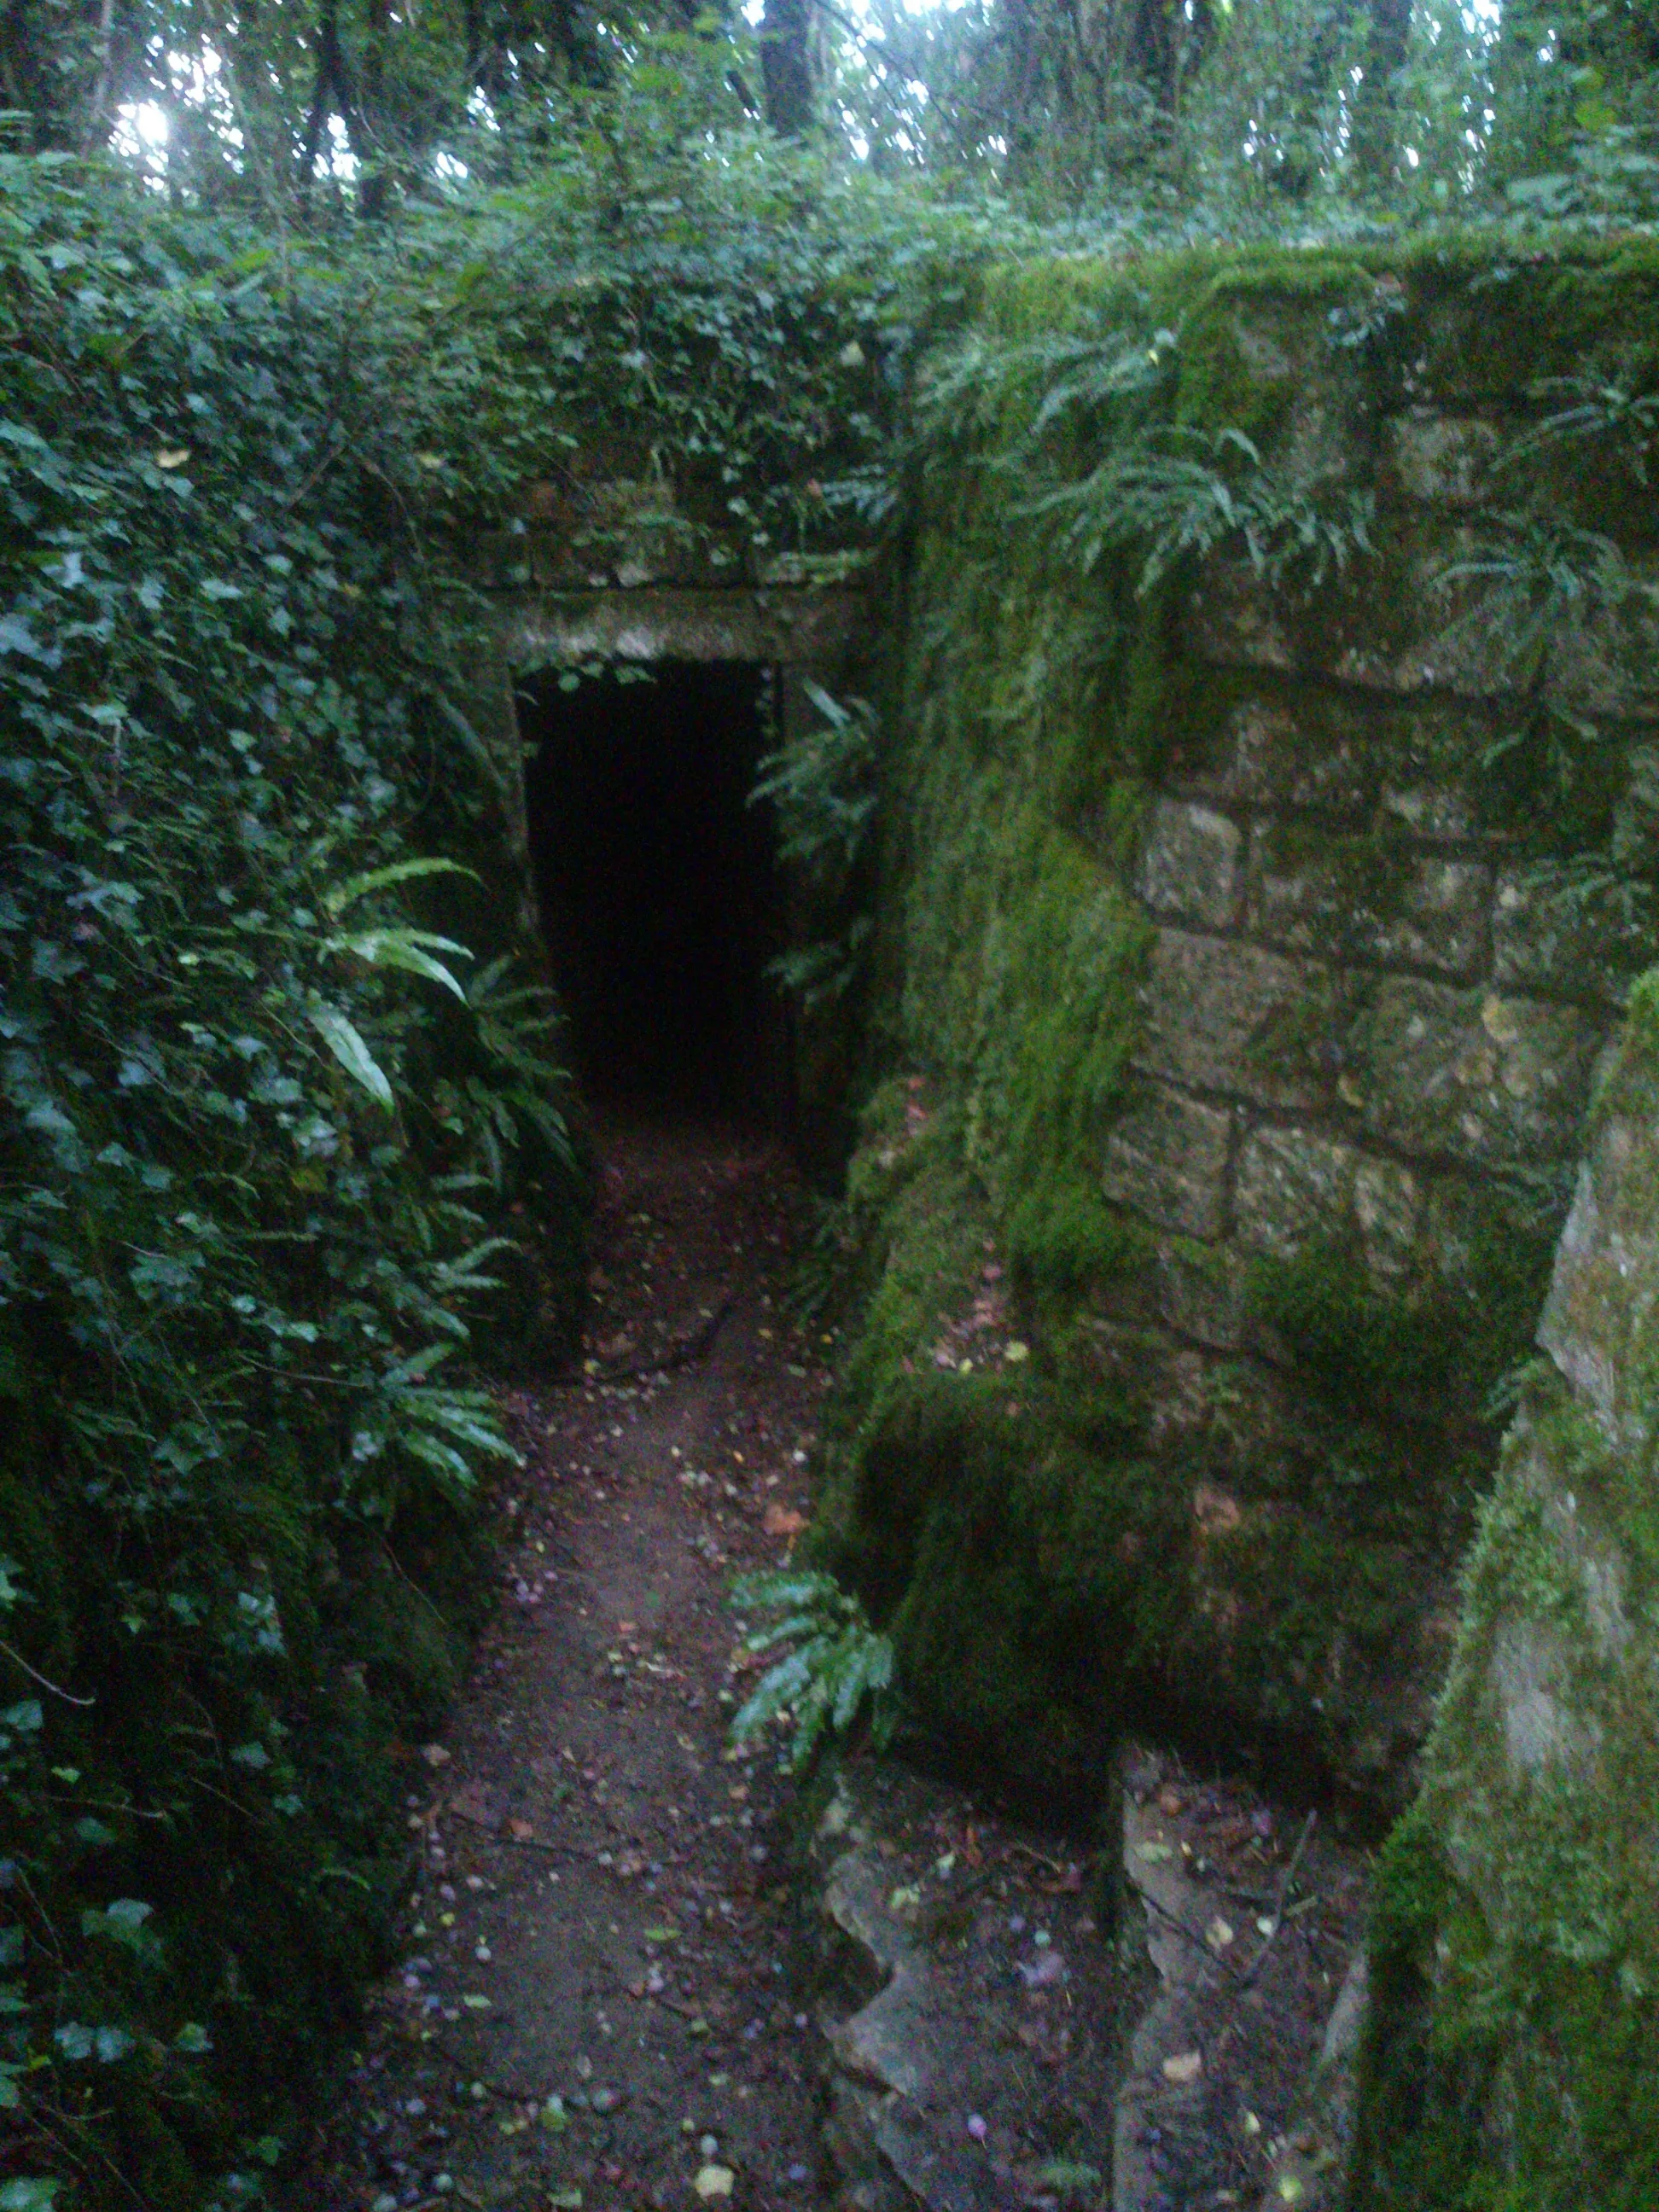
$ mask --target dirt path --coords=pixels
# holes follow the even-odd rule
[[[963,2207],[1171,2212],[1295,2202],[1316,2212],[1346,2121],[1312,2110],[1303,2096],[1362,1923],[1363,1857],[1240,1784],[1152,1753],[1130,1759],[1120,1844],[1113,1800],[1096,1847],[1018,1825],[962,1791],[860,1759],[844,1770],[818,1839],[810,1939],[787,1881],[792,1785],[769,1757],[738,1756],[726,1742],[736,1628],[726,1593],[736,1571],[782,1562],[806,1515],[808,1462],[834,1340],[793,1322],[781,1299],[803,1200],[782,1154],[727,1133],[611,1131],[585,1370],[513,1401],[526,1467],[501,1498],[502,1600],[447,1740],[420,1748],[409,1804],[422,1869],[404,1917],[401,1966],[372,1996],[364,2047],[289,2203],[295,2212],[392,2212],[454,2204],[510,2212],[805,2212],[848,2192]],[[1145,1902],[1145,1942],[1118,1927],[1122,1875]],[[825,2113],[842,2173],[825,2166]]]
[[[782,1560],[805,1503],[805,1468],[829,1349],[780,1310],[781,1278],[799,1195],[780,1154],[729,1134],[632,1131],[611,1135],[586,1379],[515,1400],[527,1468],[508,1500],[504,1601],[447,1738],[427,1747],[410,1824],[421,1831],[423,1870],[408,1909],[404,1965],[377,1993],[345,2110],[326,2129],[294,2203],[341,2212],[453,2203],[606,2212],[656,2203],[799,2208],[817,2199],[818,2169],[805,2015],[793,2011],[783,1960],[788,1899],[781,1866],[787,1784],[769,1762],[730,1753],[720,1695],[734,1639],[726,1584],[738,1568]]]

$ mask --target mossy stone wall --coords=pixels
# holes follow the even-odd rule
[[[943,392],[915,468],[913,532],[895,588],[875,1036],[881,1065],[845,1226],[868,1298],[827,1442],[818,1540],[893,1626],[911,1693],[935,1726],[1018,1777],[1088,1790],[1099,1747],[1133,1712],[1305,1759],[1383,1808],[1407,1795],[1457,1621],[1456,1569],[1498,1458],[1500,1379],[1526,1358],[1568,1197],[1595,1062],[1648,939],[1543,893],[1539,864],[1639,835],[1659,689],[1652,618],[1627,599],[1518,651],[1473,568],[1503,512],[1540,495],[1553,521],[1612,532],[1634,570],[1654,565],[1655,525],[1619,456],[1589,441],[1504,466],[1566,377],[1641,374],[1659,338],[1659,256],[1597,251],[1509,265],[1445,246],[1415,257],[1296,255],[1029,265],[986,279],[965,339],[923,371],[920,404]],[[1241,542],[1138,594],[1138,558],[1085,563],[1021,476],[1054,370],[1139,331],[1175,365],[1155,400],[1072,409],[1064,420],[1078,479],[1156,410],[1196,431],[1237,428],[1314,508],[1368,496],[1374,519],[1345,568],[1253,562]],[[1561,727],[1579,732],[1571,776],[1559,773]]]
[[[1422,1795],[1391,1838],[1380,1868],[1361,2133],[1352,2179],[1355,2211],[1638,2212],[1659,2200],[1659,1486],[1656,1486],[1654,1389],[1659,1352],[1659,1054],[1652,980],[1644,981],[1601,1094],[1539,1334],[1549,1354],[1511,1428],[1465,1575],[1458,1644],[1426,1753]]]

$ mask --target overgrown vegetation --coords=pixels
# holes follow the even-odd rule
[[[1520,888],[1626,969],[1649,944],[1659,780],[1625,773],[1627,732],[1558,710],[1546,652],[1589,616],[1648,651],[1652,346],[1618,325],[1649,251],[1538,276],[1566,234],[1645,225],[1656,179],[1652,27],[1632,5],[1472,18],[1441,6],[975,7],[825,32],[800,0],[771,0],[758,46],[731,12],[473,9],[20,5],[3,54],[13,136],[0,169],[3,883],[0,896],[0,1634],[4,2012],[5,2202],[221,2206],[256,2198],[293,2139],[293,2092],[349,2009],[396,1883],[402,1770],[453,1679],[478,1596],[476,1486],[511,1451],[482,1382],[528,1314],[553,1338],[568,1318],[581,1226],[581,1146],[514,896],[495,736],[472,711],[483,618],[462,567],[486,532],[500,581],[531,581],[526,483],[574,554],[605,540],[598,486],[626,480],[708,579],[827,574],[897,538],[914,625],[876,709],[822,696],[818,731],[768,769],[813,914],[787,979],[810,998],[870,979],[890,1071],[932,1009],[933,1065],[876,1095],[842,1234],[869,1305],[832,1440],[827,1536],[916,1663],[1000,1746],[1048,1726],[1057,1771],[1079,1748],[1053,1697],[1056,1653],[1154,1676],[1193,1650],[1191,1519],[1144,1449],[1145,1396],[1091,1331],[1091,1302],[1145,1275],[1150,1240],[1100,1194],[1099,1146],[1128,1095],[1148,934],[1123,886],[1187,697],[1166,647],[1197,561],[1231,554],[1314,623],[1352,586],[1402,592],[1376,493],[1285,433],[1296,380],[1258,376],[1236,340],[1243,292],[1316,304],[1324,336],[1299,364],[1346,419],[1409,400],[1402,266],[1450,316],[1492,315],[1502,407],[1530,422],[1443,590],[1525,702],[1487,755],[1535,867]],[[1553,1194],[1503,1222],[1478,1333],[1463,1289],[1426,1304],[1359,1280],[1347,1249],[1259,1269],[1248,1296],[1327,1413],[1360,1390],[1407,1407],[1403,1444],[1324,1439],[1297,1475],[1374,1502],[1378,1537],[1399,1534],[1425,1383],[1454,1406],[1459,1512],[1492,1433],[1486,1396],[1523,1334]],[[1238,1543],[1237,1559],[1293,1590],[1283,1635],[1226,1650],[1255,1685],[1310,1667],[1342,1587],[1357,1633],[1386,1644],[1409,1550],[1363,1589],[1348,1550]],[[1036,1356],[957,1382],[927,1370],[936,1333],[983,1285],[988,1240],[1041,1332]],[[801,1618],[815,1726],[877,1685],[878,1637],[823,1585]],[[1144,245],[1259,235],[1350,240],[1341,254],[1269,253],[1230,292],[1220,253],[1142,254]],[[1220,1389],[1180,1481],[1243,1467],[1243,1415]],[[921,857],[883,935],[866,927],[880,842]],[[1619,457],[1625,503],[1597,515],[1570,482],[1584,454]],[[1395,243],[1449,213],[1492,228],[1484,244]],[[1194,1301],[1222,1295],[1195,1243],[1174,1255]]]
[[[342,269],[322,254],[282,254],[235,223],[172,218],[39,161],[0,166],[0,281],[7,338],[0,457],[7,609],[0,631],[5,887],[0,896],[0,1390],[6,1729],[3,1758],[6,2164],[74,2182],[71,2202],[247,2202],[293,2137],[294,2103],[369,1966],[399,1870],[398,1762],[442,1708],[479,1601],[472,1498],[485,1469],[515,1455],[477,1376],[475,1325],[510,1276],[524,1332],[560,1328],[580,1236],[580,1165],[544,1006],[505,909],[481,889],[497,849],[498,769],[470,724],[462,667],[479,648],[479,617],[445,562],[444,523],[501,480],[464,435],[469,382],[433,343],[433,313],[389,287],[343,321]],[[526,1206],[545,1231],[532,1254],[504,1233]]]

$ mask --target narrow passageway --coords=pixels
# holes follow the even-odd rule
[[[735,1636],[725,1589],[734,1571],[784,1559],[802,1514],[825,1347],[780,1308],[781,1277],[799,1194],[780,1150],[731,1125],[607,1127],[590,1359],[577,1382],[521,1392],[510,1401],[528,1463],[500,1502],[503,1596],[451,1733],[411,1759],[409,1818],[420,1858],[398,1970],[378,1990],[344,2109],[325,2134],[295,2203],[386,2211],[422,2203],[608,2208],[692,2204],[729,2188],[744,2206],[794,2208],[819,2201],[807,2022],[789,1990],[781,1812],[787,1790],[771,1758],[732,1755],[720,1695]],[[686,1348],[668,1370],[637,1375],[644,1339]]]

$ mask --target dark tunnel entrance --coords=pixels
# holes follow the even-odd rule
[[[569,1024],[573,1066],[590,1097],[599,1105],[661,1115],[709,1113],[778,1129],[790,1119],[786,1010],[762,972],[783,940],[769,808],[746,805],[764,741],[766,671],[751,663],[659,662],[629,678],[611,672],[564,691],[553,675],[522,685],[520,695],[532,857],[548,947]]]

